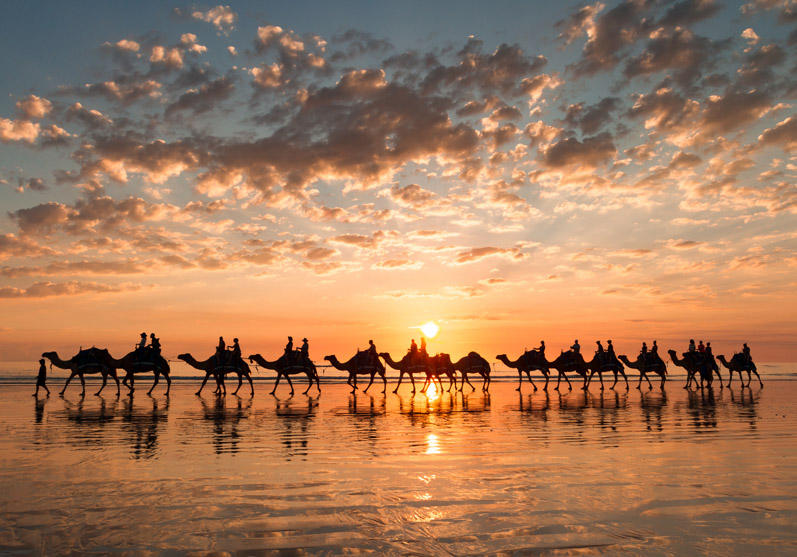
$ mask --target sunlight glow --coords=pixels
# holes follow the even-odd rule
[[[435,322],[430,321],[420,326],[419,328],[427,338],[434,338],[439,331],[439,327]]]
[[[429,385],[426,392],[426,396],[429,402],[433,402],[438,399],[440,394],[438,391],[437,386],[433,380]]]
[[[440,449],[438,436],[432,433],[428,433],[426,441],[427,441],[427,449],[425,454],[429,455],[430,454],[440,454],[441,450]]]

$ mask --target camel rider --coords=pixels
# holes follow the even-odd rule
[[[414,339],[411,340],[410,350],[409,348],[410,353],[414,355],[416,352],[417,354],[418,349],[417,345]]]
[[[161,352],[161,346],[159,338],[156,337],[154,333],[150,333],[150,347],[154,353],[155,352],[159,356]]]
[[[710,342],[707,342],[706,344],[705,351],[707,355],[712,356],[713,356],[713,353]]]
[[[421,340],[420,351],[424,356],[428,356],[426,344],[426,340],[424,336],[420,336]]]
[[[615,361],[616,357],[614,349],[612,342],[613,341],[609,339],[608,341],[607,339],[607,354],[611,360],[611,361]]]
[[[219,337],[219,342],[217,346],[216,351],[217,364],[220,365],[225,362],[225,358],[226,344],[222,336]]]
[[[146,348],[147,342],[147,334],[143,331],[140,336],[140,340],[138,344],[136,349],[138,350],[142,350]]]
[[[705,352],[705,348],[704,344],[702,340],[700,340],[697,348],[698,352],[703,353]]]
[[[576,354],[580,354],[580,345],[577,338],[576,340],[575,338],[574,344],[570,347],[572,351]]]
[[[598,354],[602,354],[604,353],[604,349],[600,340],[598,340],[596,341],[597,347],[597,352]]]
[[[644,359],[648,352],[648,350],[646,342],[643,341],[640,354],[641,359]]]
[[[752,364],[752,360],[751,356],[750,349],[747,344],[748,343],[744,343],[742,352],[744,355],[748,364]]]
[[[654,340],[651,349],[651,353],[654,355],[658,356],[658,347],[657,342],[658,341]]]
[[[695,342],[694,339],[690,339],[689,343],[688,352],[695,352],[696,350]]]
[[[309,353],[309,344],[307,338],[302,338],[302,344],[300,348],[300,353],[301,357],[304,362],[308,363],[310,362]]]
[[[537,350],[541,356],[544,356],[545,350],[545,344],[544,340],[541,340],[540,345],[537,349]]]
[[[285,347],[285,351],[284,353],[286,358],[288,362],[292,362],[293,358],[293,341],[292,336],[288,336],[288,342]]]
[[[230,349],[231,353],[232,359],[235,363],[241,359],[241,349],[239,343],[239,338],[234,338],[233,347]]]
[[[369,340],[369,347],[367,352],[369,357],[368,358],[369,363],[372,367],[376,367],[378,359],[378,354],[373,340]]]

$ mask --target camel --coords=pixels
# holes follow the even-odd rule
[[[428,371],[429,367],[423,356],[419,352],[414,354],[409,351],[402,359],[397,362],[393,360],[389,353],[384,353],[379,353],[379,355],[385,362],[388,366],[400,372],[399,379],[396,388],[392,393],[397,393],[404,375],[408,374],[412,383],[412,392],[415,393],[416,389],[414,379],[414,374],[422,373],[428,376]]]
[[[683,354],[684,358],[680,360],[675,350],[668,350],[671,359],[676,366],[684,368],[687,372],[687,382],[684,388],[689,389],[692,380],[697,373],[701,377],[700,384],[702,389],[705,380],[710,387],[713,380],[713,371],[711,367],[711,363],[704,353],[694,352],[687,352]]]
[[[377,356],[375,363],[373,357],[366,349],[362,351],[357,351],[355,355],[344,363],[340,362],[335,355],[328,355],[323,358],[338,370],[348,372],[347,384],[352,387],[351,393],[354,393],[357,389],[357,375],[370,375],[370,380],[363,392],[367,392],[373,383],[376,375],[380,376],[383,382],[383,393],[386,393],[386,369]]]
[[[517,391],[521,391],[522,381],[522,374],[525,373],[535,392],[538,390],[530,374],[531,370],[538,370],[542,372],[546,380],[545,386],[542,388],[547,391],[550,375],[549,362],[545,359],[544,355],[537,350],[526,351],[514,361],[509,360],[506,354],[497,355],[496,358],[507,366],[518,370],[518,377],[519,381]],[[564,375],[571,391],[572,387],[566,375]],[[560,372],[560,378],[564,373]]]
[[[559,390],[560,379],[563,375],[566,379],[571,391],[572,388],[565,372],[575,372],[583,378],[584,382],[582,386],[582,390],[587,390],[589,385],[589,379],[587,375],[588,369],[587,364],[580,353],[570,350],[560,354],[553,362],[547,362],[548,368],[556,369],[559,373],[557,384],[555,390]]]
[[[160,375],[164,376],[167,382],[167,389],[165,395],[169,395],[171,383],[170,375],[170,367],[167,361],[161,356],[160,352],[147,347],[146,349],[137,349],[127,354],[120,359],[112,358],[112,363],[115,368],[122,369],[126,372],[126,379],[129,380],[129,394],[132,394],[134,390],[134,375],[137,373],[143,373],[154,372],[154,381],[150,389],[147,393],[149,396],[159,382]]]
[[[602,378],[602,372],[613,372],[614,376],[614,384],[609,388],[614,389],[618,380],[618,373],[622,375],[626,384],[626,390],[629,389],[628,381],[622,363],[616,358],[612,358],[612,354],[605,352],[602,353],[596,352],[592,360],[586,364],[590,372],[588,383],[592,380],[592,376],[597,372],[601,383],[601,390],[604,389]]]
[[[291,390],[291,395],[294,395],[294,389],[289,375],[303,373],[307,376],[308,382],[308,387],[302,394],[307,394],[312,387],[314,380],[319,393],[320,393],[320,385],[318,376],[315,366],[309,361],[305,361],[297,356],[290,359],[284,354],[274,361],[268,361],[259,354],[251,354],[248,359],[261,367],[277,371],[277,376],[275,384],[270,394],[274,395],[282,376],[286,378]]]
[[[449,354],[440,353],[433,356],[427,356],[428,368],[427,377],[421,392],[426,392],[429,384],[436,378],[440,387],[441,393],[443,388],[442,383],[440,378],[441,374],[445,374],[449,380],[449,385],[446,392],[450,392],[452,385],[456,388],[456,375],[454,372],[453,365]]]
[[[184,361],[193,368],[206,372],[199,390],[195,394],[200,395],[209,377],[212,375],[216,376],[218,386],[216,392],[226,394],[226,387],[224,383],[224,375],[231,373],[235,373],[238,377],[239,384],[233,394],[236,395],[242,385],[243,377],[246,377],[249,383],[251,391],[250,397],[254,395],[254,391],[250,368],[246,362],[241,359],[234,363],[225,363],[219,364],[217,358],[216,354],[203,361],[198,361],[189,353],[178,355],[178,359]]]
[[[468,374],[479,374],[483,379],[482,391],[487,392],[489,389],[491,368],[489,362],[477,353],[472,351],[466,356],[452,363],[452,369],[461,373],[462,377],[462,381],[459,390],[463,391],[466,382],[475,392],[475,388],[468,379]]]
[[[647,372],[653,372],[659,375],[661,379],[660,388],[664,389],[667,371],[666,364],[656,353],[648,352],[643,357],[642,353],[634,362],[629,361],[626,355],[619,355],[618,358],[621,362],[630,368],[638,370],[640,373],[637,389],[641,390],[641,385],[643,378],[649,383],[649,390],[652,390],[652,384],[650,380],[647,376]]]
[[[742,353],[737,353],[731,358],[730,362],[727,361],[724,355],[718,355],[717,359],[729,370],[729,381],[728,386],[730,388],[734,370],[739,373],[740,381],[744,387],[742,376],[742,371],[746,371],[748,374],[748,388],[751,381],[751,372],[756,375],[761,388],[763,388],[763,383],[757,371],[757,366]]]
[[[42,357],[50,360],[51,364],[59,368],[70,370],[71,372],[59,394],[63,395],[70,382],[75,375],[79,377],[82,387],[81,395],[85,395],[85,385],[84,374],[102,374],[102,387],[94,394],[99,395],[106,385],[109,374],[116,382],[118,396],[120,389],[119,380],[117,376],[115,367],[110,363],[112,359],[107,349],[100,349],[93,347],[88,349],[82,349],[69,360],[62,360],[55,351],[42,353]]]

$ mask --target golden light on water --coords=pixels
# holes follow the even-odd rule
[[[440,454],[441,450],[440,449],[438,436],[433,433],[429,433],[426,440],[427,442],[427,449],[425,453],[426,455],[433,454]]]
[[[426,395],[429,401],[432,402],[439,398],[439,393],[436,385],[434,381],[432,381],[427,388]]]
[[[422,332],[427,338],[434,338],[439,331],[439,326],[432,321],[430,321],[420,326],[419,328]]]

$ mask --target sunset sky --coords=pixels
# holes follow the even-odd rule
[[[72,354],[82,345],[108,346],[115,355],[130,349],[141,331],[156,331],[169,358],[187,349],[208,357],[219,335],[240,337],[244,352],[276,356],[289,336],[310,338],[313,358],[332,352],[346,357],[373,337],[380,350],[403,352],[420,324],[434,320],[441,330],[428,348],[460,357],[469,350],[514,356],[544,339],[553,353],[577,338],[590,354],[596,339],[614,338],[620,352],[636,352],[642,340],[685,349],[688,338],[711,340],[716,353],[730,353],[747,341],[759,361],[797,361],[797,158],[797,6],[792,0],[596,2],[243,2],[226,5],[148,2],[6,3],[0,37],[0,200],[0,360],[32,360],[49,348]]]

